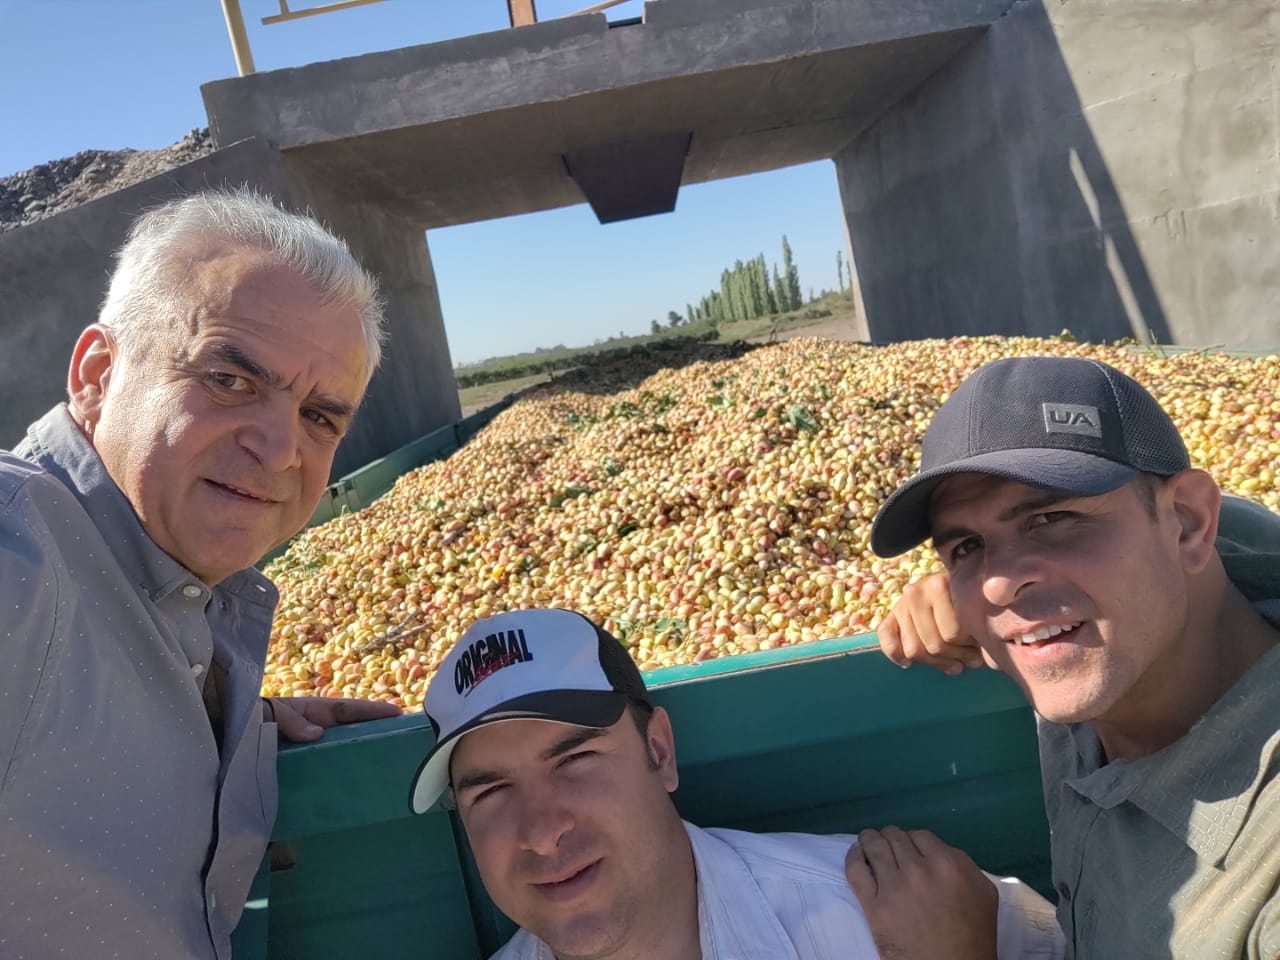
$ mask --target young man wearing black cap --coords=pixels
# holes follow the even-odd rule
[[[931,537],[948,572],[911,592],[880,629],[882,647],[895,662],[958,666],[968,658],[963,638],[975,637],[986,663],[1017,681],[1040,717],[1041,759],[1060,921],[1073,957],[1190,958],[1225,957],[1270,960],[1280,957],[1280,586],[1280,519],[1259,506],[1223,498],[1211,476],[1193,468],[1172,422],[1146,390],[1117,370],[1089,359],[1037,357],[996,361],[977,370],[940,408],[924,439],[921,472],[888,499],[872,526],[872,548],[882,556],[898,555]],[[902,947],[902,957],[934,956],[917,919],[920,899],[933,900],[960,885],[938,877],[898,839],[871,834],[849,852],[848,879],[860,894],[877,942]],[[1216,541],[1221,517],[1242,520],[1241,545]]]
[[[443,662],[427,690],[424,707],[438,740],[417,774],[410,797],[414,812],[424,812],[446,794],[456,805],[488,894],[522,930],[496,955],[506,960],[664,958],[851,960],[879,957],[861,909],[844,879],[842,863],[851,838],[701,829],[681,820],[670,797],[678,782],[673,732],[666,711],[652,705],[639,671],[621,643],[576,612],[546,609],[502,613],[472,625]],[[968,869],[994,905],[991,939],[1005,959],[1061,958],[1061,939],[1048,904],[1016,881],[994,884],[966,859]]]

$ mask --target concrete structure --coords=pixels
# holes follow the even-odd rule
[[[1220,344],[1239,349],[1280,351],[1280,102],[1274,81],[1278,58],[1275,1],[1069,0],[1047,4],[1019,2],[930,80],[894,106],[834,157],[862,296],[873,334],[880,340],[981,333],[1054,334],[1065,328],[1088,340],[1134,337],[1195,346]]]
[[[263,135],[328,179],[407,212],[429,228],[590,201],[603,221],[621,201],[598,203],[589,177],[577,176],[578,157],[594,153],[633,194],[635,209],[662,209],[672,174],[686,184],[832,157],[835,163],[868,337],[879,341],[969,333],[1058,333],[1261,350],[1280,349],[1280,323],[1273,318],[1280,285],[1280,158],[1273,0],[1066,0],[1049,4],[1008,0],[649,0],[643,22],[611,28],[602,16],[579,18],[207,85],[204,92],[216,141]],[[638,171],[656,181],[650,196]]]
[[[0,376],[8,402],[0,416],[0,444],[59,395],[66,350],[100,298],[108,251],[140,204],[207,182],[247,180],[327,219],[383,278],[392,314],[392,349],[337,467],[345,471],[457,417],[458,408],[424,229],[578,204],[588,197],[603,220],[668,207],[674,186],[833,158],[869,337],[876,340],[981,333],[1056,333],[1066,326],[1083,338],[1153,337],[1164,342],[1280,350],[1275,308],[1280,284],[1280,104],[1274,86],[1276,0],[767,0],[649,0],[643,21],[611,26],[602,15],[588,16],[208,84],[203,91],[219,153],[203,163],[6,236],[0,234]]]
[[[829,158],[894,104],[936,72],[1001,15],[1009,0],[654,0],[645,6],[645,22],[611,28],[604,15],[582,16],[444,42],[209,83],[202,88],[215,144],[224,145],[251,136],[267,139],[319,176],[376,203],[393,205],[429,229],[583,203],[583,191],[566,170],[565,158],[583,151],[691,133],[683,180],[686,185]]]

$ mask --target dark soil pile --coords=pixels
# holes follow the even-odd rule
[[[119,190],[211,153],[213,146],[208,129],[194,129],[180,141],[168,147],[144,151],[128,149],[113,151],[86,150],[64,159],[52,161],[0,179],[0,231],[15,229],[67,210],[106,194]]]

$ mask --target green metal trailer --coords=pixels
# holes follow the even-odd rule
[[[988,871],[1019,876],[1050,896],[1048,830],[1044,817],[1033,712],[1013,683],[987,670],[952,679],[923,668],[902,671],[879,654],[874,636],[864,634],[648,673],[655,700],[673,715],[681,776],[676,802],[683,816],[702,825],[773,831],[850,832],[889,824],[928,829],[967,851]],[[348,958],[364,950],[436,960],[470,960],[491,954],[514,929],[485,896],[456,816],[440,807],[415,818],[408,810],[409,781],[434,736],[424,716],[411,716],[328,732],[318,744],[284,746],[279,760],[279,813],[270,850],[235,938],[236,960]],[[513,401],[509,400],[423,438],[333,484],[312,523],[370,504],[408,470],[451,454]]]
[[[681,778],[675,800],[683,816],[699,824],[769,831],[849,832],[888,824],[928,829],[966,850],[988,871],[1018,876],[1049,895],[1048,832],[1043,810],[1034,719],[1026,701],[1010,680],[987,670],[952,678],[921,668],[903,671],[879,654],[874,637],[865,635],[655,671],[646,676],[655,698],[673,717]],[[424,716],[415,715],[327,732],[321,743],[284,747],[279,761],[280,809],[271,849],[235,938],[236,960],[349,958],[374,949],[381,955],[460,960],[489,956],[513,930],[484,894],[455,815],[441,807],[414,817],[408,807],[410,779],[434,736]]]

